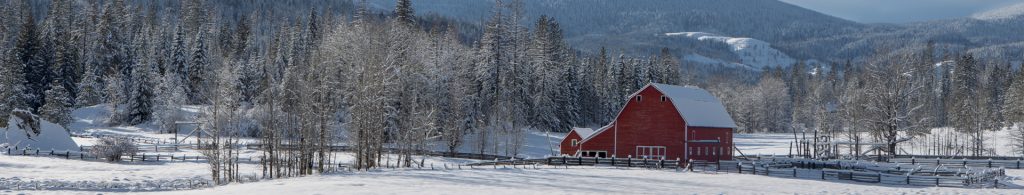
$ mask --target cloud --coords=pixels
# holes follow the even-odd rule
[[[1024,3],[1024,0],[780,0],[782,1],[827,14],[859,22],[870,23],[897,23],[966,17],[976,13],[1018,3]]]

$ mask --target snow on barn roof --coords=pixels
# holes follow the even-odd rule
[[[574,131],[581,137],[581,139],[585,140],[592,136],[596,134],[595,132],[600,132],[611,127],[611,123],[610,125],[603,126],[596,129],[597,130],[590,128],[574,127],[573,130]]]
[[[582,138],[586,138],[593,134],[595,132],[593,129],[589,128],[584,128],[576,127],[572,129]]]
[[[689,126],[708,127],[736,128],[737,126],[720,101],[706,90],[697,87],[689,86],[680,86],[655,83],[649,84],[669,98],[680,114]]]

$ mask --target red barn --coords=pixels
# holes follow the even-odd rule
[[[651,83],[630,96],[627,102],[611,123],[598,129],[582,128],[574,128],[561,142],[560,147],[562,155],[590,157],[626,157],[656,159],[704,160],[708,161],[731,160],[733,152],[732,136],[736,125],[719,100],[708,92],[700,88]]]

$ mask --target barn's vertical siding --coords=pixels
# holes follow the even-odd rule
[[[574,139],[578,141],[578,143],[582,143],[582,139],[583,139],[579,134],[574,131],[571,131],[560,143],[560,152],[561,154],[570,155],[575,155],[579,148],[579,145],[575,146],[572,145],[572,140]]]
[[[580,144],[578,148],[571,146],[571,139],[581,139],[575,132],[571,132],[561,143],[562,154],[574,155],[577,150],[590,151],[606,151],[608,155],[622,158],[630,156],[637,158],[637,146],[664,146],[666,159],[678,159],[686,161],[687,151],[690,159],[712,161],[732,159],[732,145],[733,128],[701,127],[686,127],[687,123],[672,103],[671,98],[662,98],[662,93],[655,88],[649,85],[633,96],[629,100],[608,129],[600,131]],[[686,141],[692,141],[688,145]]]
[[[689,140],[694,141],[688,144],[692,151],[689,155],[690,159],[697,160],[715,161],[722,160],[731,160],[733,152],[732,147],[733,129],[729,128],[692,127],[688,127],[690,131]],[[716,142],[702,142],[700,141],[718,141]]]

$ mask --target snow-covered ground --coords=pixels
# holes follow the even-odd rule
[[[1020,189],[974,189],[896,186],[772,177],[729,173],[696,173],[634,168],[596,167],[557,167],[549,166],[506,168],[500,167],[476,167],[472,169],[458,166],[481,161],[438,157],[414,157],[425,160],[425,168],[388,169],[348,172],[246,183],[239,183],[195,190],[171,191],[161,188],[153,189],[152,185],[186,184],[190,182],[210,180],[207,164],[200,162],[131,162],[111,163],[61,159],[56,157],[14,156],[0,155],[0,184],[13,185],[18,183],[20,187],[0,186],[0,194],[91,194],[104,193],[205,194],[479,194],[687,194],[950,194],[1020,194]],[[172,138],[173,134],[161,134],[151,126],[108,127],[101,122],[104,118],[103,107],[90,107],[76,111],[76,121],[71,129],[77,135],[93,135],[89,137],[75,137],[75,141],[82,145],[91,145],[97,135],[124,135],[162,139]],[[787,154],[792,134],[736,134],[734,143],[745,154]],[[557,152],[558,143],[565,134],[559,133],[529,132],[526,136],[524,146],[519,152],[520,157],[541,158]],[[241,175],[258,176],[260,172],[259,165],[244,161],[240,167]],[[463,152],[477,151],[474,146],[475,136],[470,135],[459,150]],[[199,152],[185,149],[177,152],[160,152],[164,154],[196,156]],[[335,153],[339,162],[353,161],[352,153]],[[260,156],[258,151],[246,150],[240,155],[244,158]],[[1024,171],[1008,169],[1008,175],[1022,177]],[[52,191],[28,190],[37,184]],[[104,190],[107,185],[121,185],[120,189]],[[385,157],[387,164],[393,164],[393,158]],[[123,186],[143,186],[138,188],[123,188]]]
[[[239,184],[196,190],[155,192],[151,194],[241,194],[245,195],[262,194],[483,194],[1021,194],[1021,189],[973,189],[918,186],[895,186],[800,179],[793,179],[730,173],[720,173],[716,174],[681,172],[665,170],[630,169],[602,167],[544,167],[539,169],[483,168],[468,170],[388,170],[334,174]],[[42,194],[95,194],[88,192],[63,191],[32,192]]]
[[[781,133],[779,134],[735,134],[733,140],[735,147],[741,151],[745,155],[784,155],[789,154],[790,144],[793,140],[793,135]]]

